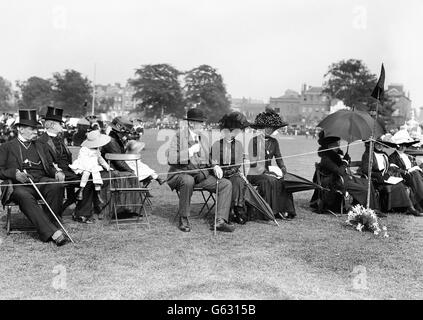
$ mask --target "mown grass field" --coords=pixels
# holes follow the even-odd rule
[[[423,235],[423,218],[396,214],[390,215],[382,221],[388,228],[389,238],[358,232],[345,225],[346,216],[318,215],[310,211],[308,205],[312,192],[295,193],[298,218],[290,222],[280,221],[279,228],[271,223],[256,221],[238,227],[232,234],[218,233],[215,238],[204,219],[191,219],[193,227],[190,233],[180,233],[172,219],[177,210],[177,196],[165,185],[160,186],[153,182],[153,207],[150,231],[142,226],[129,226],[118,231],[115,226],[98,222],[93,225],[78,224],[65,217],[65,224],[76,241],[75,245],[69,244],[60,248],[51,243],[42,243],[32,234],[7,235],[4,229],[0,229],[0,299],[423,299],[422,257]],[[289,171],[311,179],[317,154],[306,154],[317,149],[316,140],[299,137],[280,137],[281,148]],[[157,130],[147,130],[144,139],[146,145],[144,160],[159,172],[167,172],[167,166],[158,164],[156,154],[163,142],[157,140]],[[352,146],[350,152],[355,160],[359,160],[362,150],[361,146]],[[4,216],[1,212],[0,221],[4,226]],[[195,195],[194,202],[201,199]],[[360,270],[358,279],[355,271]]]

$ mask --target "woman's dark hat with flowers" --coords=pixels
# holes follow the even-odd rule
[[[340,137],[331,136],[325,137],[324,132],[325,131],[320,131],[318,137],[318,141],[317,141],[319,145],[325,147],[332,143],[339,141],[340,141]]]
[[[19,112],[19,122],[15,123],[14,126],[20,126],[18,125],[24,126],[28,126],[36,128],[40,126],[41,124],[37,119],[36,109],[20,109]]]
[[[129,120],[129,118],[123,116],[119,116],[115,118],[111,121],[110,127],[114,130],[122,133],[126,132],[130,132],[133,128],[133,124],[131,120]]]
[[[202,110],[197,108],[192,108],[188,110],[187,113],[186,117],[183,119],[185,120],[199,122],[205,122],[207,119]]]
[[[228,130],[237,129],[244,129],[251,125],[250,124],[242,113],[236,111],[228,114],[225,114],[219,121],[219,127],[221,130],[224,129],[230,129]]]
[[[288,123],[282,120],[282,118],[272,109],[268,107],[267,106],[265,112],[259,113],[256,117],[254,123],[250,125],[252,128],[257,129],[262,129],[268,127],[274,128],[275,130],[277,129],[288,125]]]
[[[63,123],[63,109],[59,108],[51,107],[53,106],[48,106],[46,115],[44,116],[44,120],[49,120]]]

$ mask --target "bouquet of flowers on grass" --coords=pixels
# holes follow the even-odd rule
[[[383,231],[384,233],[384,237],[388,237],[387,230],[386,226],[382,226],[382,228],[380,228],[379,222],[375,212],[371,208],[368,209],[359,204],[352,207],[348,213],[348,218],[346,223],[355,227],[359,232],[366,231],[370,231],[377,235]]]

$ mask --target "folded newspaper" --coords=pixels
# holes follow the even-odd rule
[[[277,179],[278,177],[279,179],[283,177],[283,173],[281,169],[279,167],[275,166],[269,166],[268,171],[273,173],[277,175]]]
[[[394,177],[392,176],[390,177],[386,180],[383,182],[390,184],[396,184],[404,180],[402,179],[404,178],[398,177]]]

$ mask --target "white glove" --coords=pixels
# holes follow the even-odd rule
[[[213,167],[214,173],[217,179],[222,179],[223,175],[223,171],[220,166],[217,165]]]
[[[193,153],[196,153],[200,151],[200,145],[197,143],[195,144],[188,149],[189,157],[191,157],[195,154]]]

